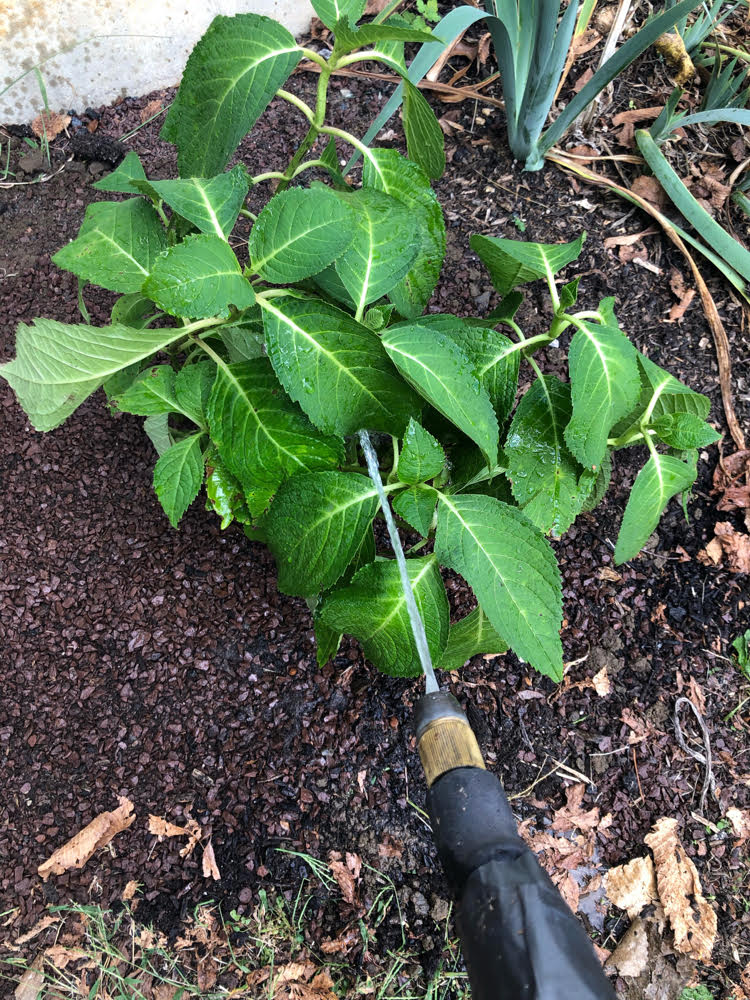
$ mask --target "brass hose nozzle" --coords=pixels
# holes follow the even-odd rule
[[[439,691],[425,694],[417,704],[415,718],[418,750],[428,786],[432,786],[439,777],[447,772],[460,767],[486,768],[475,736],[466,717],[455,698],[447,692]]]

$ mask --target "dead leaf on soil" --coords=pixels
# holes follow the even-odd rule
[[[631,745],[637,744],[648,738],[652,732],[652,728],[646,720],[639,718],[631,709],[623,708],[621,715],[621,720],[631,731],[628,737],[628,744]]]
[[[144,123],[157,114],[162,110],[163,106],[162,102],[158,98],[147,103],[140,112],[140,119],[141,123]]]
[[[600,812],[597,806],[585,811],[581,805],[587,786],[582,782],[566,788],[566,805],[555,812],[551,829],[560,832],[568,832],[574,829],[584,831],[591,830],[598,826],[600,819]]]
[[[212,954],[210,953],[198,959],[196,973],[197,971],[197,983],[201,993],[205,993],[215,985],[218,977],[218,966]]]
[[[84,968],[93,968],[96,964],[91,956],[83,949],[76,947],[69,947],[60,944],[56,944],[44,950],[44,958],[58,969],[64,969],[71,963],[85,960]]]
[[[723,494],[717,506],[717,510],[750,509],[750,450],[745,449],[722,457],[714,473],[713,481],[714,489]]]
[[[688,687],[688,696],[703,717],[706,715],[706,707],[705,696],[702,688],[694,678],[690,676]]]
[[[398,842],[387,833],[382,841],[378,846],[378,853],[381,858],[401,858],[403,853],[403,845]]]
[[[31,129],[35,136],[40,139],[44,138],[46,133],[46,138],[49,142],[53,140],[70,124],[71,118],[69,115],[53,112],[48,110],[40,113],[31,123]]]
[[[14,950],[32,940],[49,927],[60,923],[61,918],[46,914],[29,930],[19,937],[11,946]]]
[[[643,175],[635,178],[631,185],[632,192],[649,203],[659,208],[663,207],[666,202],[666,195],[663,189],[657,180],[652,176]]]
[[[639,917],[644,908],[659,902],[654,865],[651,856],[636,858],[625,864],[610,869],[606,875],[606,893],[612,903],[622,909],[626,910],[631,921]]]
[[[125,902],[132,900],[135,896],[139,887],[139,882],[136,880],[131,880],[126,884],[121,897],[122,901]]]
[[[633,977],[639,977],[648,966],[649,952],[646,924],[642,919],[636,918],[625,933],[612,954],[605,964],[605,970],[614,969],[620,976]]]
[[[143,950],[151,950],[158,947],[163,948],[168,944],[167,939],[163,933],[156,931],[144,926],[139,928],[135,934],[133,939],[135,944]]]
[[[356,883],[360,874],[362,862],[358,855],[347,852],[345,863],[341,859],[340,852],[331,851],[329,855],[329,867],[341,891],[345,901],[351,905],[355,904],[356,890]]]
[[[674,934],[675,949],[699,961],[709,962],[717,930],[716,914],[703,895],[699,877],[695,866],[684,850],[677,834],[677,820],[665,816],[655,823],[650,833],[644,838],[653,853],[659,897]]]
[[[178,987],[165,983],[161,983],[154,986],[153,1000],[174,1000],[175,997],[178,991]]]
[[[726,813],[726,817],[731,824],[734,836],[740,840],[740,842],[750,839],[750,809],[741,810],[735,807],[730,807]]]
[[[717,565],[722,564],[732,573],[750,573],[750,535],[739,532],[728,522],[718,522],[715,526],[715,537],[707,546],[698,553],[698,560],[706,565]]]
[[[204,848],[202,858],[202,870],[204,877],[208,878],[210,877],[217,881],[221,880],[221,876],[215,858],[212,842],[210,840]]]
[[[68,870],[82,868],[95,852],[109,843],[116,835],[129,827],[135,821],[134,804],[124,796],[119,796],[120,805],[115,810],[102,813],[61,847],[53,853],[50,858],[38,867],[38,873],[44,882],[52,874],[62,874]]]
[[[356,946],[362,942],[362,938],[359,928],[351,928],[345,931],[336,938],[327,940],[321,944],[321,951],[325,954],[339,954],[346,955]]]
[[[44,976],[40,968],[36,967],[36,964],[32,964],[32,966],[25,971],[15,988],[14,995],[15,1000],[37,1000],[44,984]]]
[[[189,857],[202,837],[202,833],[199,823],[190,817],[186,817],[186,823],[184,827],[178,826],[161,817],[149,814],[149,832],[157,837],[160,841],[166,838],[188,836],[188,842],[179,852],[181,857]]]

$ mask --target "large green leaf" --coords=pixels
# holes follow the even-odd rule
[[[614,554],[615,562],[619,564],[633,558],[641,549],[657,525],[666,505],[673,496],[688,489],[695,480],[697,472],[695,462],[691,465],[673,456],[653,452],[651,456],[636,478],[626,508],[618,536]]]
[[[523,397],[515,413],[504,448],[508,461],[508,477],[511,482],[514,496],[528,518],[544,532],[558,537],[566,531],[581,511],[593,486],[592,474],[582,469],[565,445],[564,430],[571,417],[570,387],[553,376],[544,376],[536,381]]]
[[[431,31],[404,24],[403,20],[399,18],[397,23],[376,23],[370,22],[354,28],[346,18],[341,18],[334,27],[336,47],[338,51],[345,53],[364,47],[377,45],[382,53],[381,44],[388,42],[424,42],[431,43],[436,41],[436,37]]]
[[[617,422],[629,413],[638,400],[641,389],[636,350],[628,339],[617,327],[583,321],[571,342],[568,359],[571,383],[572,417],[565,431],[566,444],[581,464],[593,471],[597,470],[606,452],[608,436]]]
[[[481,448],[491,466],[495,464],[498,452],[499,434],[497,419],[489,397],[472,372],[472,363],[452,340],[438,331],[415,324],[386,330],[382,339],[385,349],[404,376],[431,404]]]
[[[62,423],[85,399],[113,374],[156,353],[184,335],[177,329],[135,330],[121,325],[99,328],[86,325],[69,325],[46,319],[38,319],[30,326],[19,324],[16,340],[17,357],[0,367],[0,373],[10,384],[34,427],[41,431],[50,430]]]
[[[450,495],[440,494],[435,552],[441,562],[462,575],[471,586],[492,625],[518,655],[542,673],[558,681],[563,678],[562,648],[559,635],[562,616],[562,601],[560,577],[554,553],[540,532],[517,509],[490,497],[478,495]]]
[[[54,255],[52,261],[58,266],[75,274],[80,278],[116,292],[135,292],[139,291],[155,260],[166,247],[166,235],[153,206],[138,197],[121,202],[100,202],[89,205],[77,237]]]
[[[404,85],[403,123],[409,158],[419,164],[430,178],[437,179],[442,176],[445,169],[444,135],[436,117],[425,97],[416,86],[406,79]]]
[[[133,180],[147,183],[146,174],[137,152],[130,150],[115,170],[101,178],[91,186],[95,189],[101,191],[137,194],[142,192],[133,184]]]
[[[684,450],[707,447],[718,440],[721,435],[712,427],[695,414],[683,412],[681,413],[665,413],[651,421],[651,425],[661,440],[670,446],[679,450]]]
[[[188,436],[172,446],[159,457],[154,469],[154,488],[161,504],[173,527],[177,528],[178,524],[184,513],[198,494],[203,480],[203,461],[201,444],[202,434],[198,433]]]
[[[409,616],[399,571],[395,560],[380,560],[360,569],[349,584],[334,591],[325,597],[319,612],[319,619],[333,630],[352,635],[360,641],[366,658],[385,674],[401,677],[421,676],[422,669]],[[448,639],[449,607],[437,560],[433,555],[423,558],[407,560],[407,569],[413,593],[424,624],[428,647],[434,661],[440,657]]]
[[[176,212],[203,233],[215,235],[226,240],[233,229],[249,188],[249,181],[245,167],[239,163],[231,171],[209,178],[196,177],[149,182],[149,187]]]
[[[708,416],[710,409],[710,401],[708,397],[693,390],[639,352],[638,357],[639,366],[645,378],[644,400],[648,406],[656,395],[651,411],[652,417],[658,417],[665,414],[690,413],[704,419]]]
[[[419,325],[439,331],[449,337],[472,361],[474,374],[487,392],[495,410],[499,424],[503,424],[513,409],[518,385],[519,362],[520,354],[510,339],[492,328],[469,322],[449,314],[430,314],[419,319]]]
[[[337,23],[347,17],[351,22],[356,23],[363,14],[366,4],[366,0],[312,0],[312,5],[318,17],[328,28],[333,30]]]
[[[230,245],[223,239],[214,235],[201,234],[187,237],[184,241],[172,247],[154,262],[151,273],[143,285],[143,290],[161,309],[175,316],[201,318],[229,315],[229,305],[241,309],[251,306],[255,301],[255,296],[251,285],[243,275],[238,261]]]
[[[337,440],[320,434],[294,404],[283,394],[267,359],[258,359],[237,364],[220,364],[207,406],[211,436],[226,467],[242,483],[251,513],[255,517],[263,513],[276,490],[283,481],[296,473],[335,467],[343,457],[341,443]]]
[[[447,644],[441,658],[436,664],[439,669],[450,671],[460,669],[473,657],[480,654],[500,654],[508,651],[508,645],[498,634],[479,605],[473,611],[457,622],[451,624]]]
[[[444,469],[446,458],[443,449],[439,442],[414,419],[410,419],[404,438],[403,448],[398,463],[398,477],[401,482],[413,485],[425,482],[437,476]]]
[[[176,374],[173,368],[166,363],[152,367],[140,373],[122,392],[109,396],[110,406],[117,410],[143,416],[174,412],[180,409],[175,394],[175,380]]]
[[[328,188],[319,185],[308,189],[297,188],[276,194],[263,208],[251,230],[248,247],[252,270],[266,280],[278,284],[289,284],[318,273],[333,262],[353,242],[355,219],[353,211]]]
[[[346,435],[364,428],[378,430],[400,436],[412,415],[419,413],[421,401],[402,380],[375,333],[335,307],[317,299],[301,299],[289,297],[260,300],[263,309],[268,355],[279,379],[290,396],[299,404],[315,425],[325,432]]]
[[[392,501],[393,508],[397,515],[402,518],[423,537],[427,537],[431,528],[437,501],[437,491],[431,487],[424,485],[415,485],[398,494]]]
[[[428,177],[418,164],[406,159],[398,151],[390,149],[374,149],[363,165],[363,186],[385,192],[404,205],[418,224],[421,242],[417,255],[408,272],[387,294],[404,317],[414,318],[421,314],[430,299],[440,275],[446,247],[445,226],[441,206],[430,184]]]
[[[471,237],[470,246],[478,255],[489,272],[494,287],[503,296],[518,286],[542,278],[551,279],[554,275],[580,255],[585,237],[584,233],[575,241],[565,244],[544,244],[492,237],[476,234]]]
[[[408,208],[396,199],[380,191],[364,188],[353,192],[337,194],[356,212],[353,239],[349,247],[335,262],[335,270],[351,298],[357,311],[361,315],[366,305],[389,293],[408,272],[421,246],[422,234]]]
[[[217,16],[190,54],[177,95],[168,112],[161,134],[163,138],[177,145],[179,174],[184,177],[211,177],[223,170],[240,141],[248,133],[301,58],[302,52],[290,32],[276,21],[253,13]]]
[[[268,544],[276,559],[278,570],[278,585],[281,592],[309,598],[334,585],[342,575],[358,551],[372,522],[378,507],[377,493],[369,478],[358,474],[335,471],[325,471],[306,475],[295,475],[280,487],[265,521]]]

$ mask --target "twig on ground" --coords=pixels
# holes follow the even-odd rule
[[[679,697],[675,703],[674,712],[674,722],[675,736],[679,746],[687,754],[705,766],[705,775],[699,803],[699,812],[704,815],[707,794],[710,787],[714,798],[718,798],[716,791],[712,765],[710,738],[707,728],[701,714],[693,702],[685,697]],[[689,706],[697,720],[703,739],[705,754],[691,748],[686,743],[679,719],[679,710],[684,705]]]

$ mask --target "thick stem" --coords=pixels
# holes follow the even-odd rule
[[[297,169],[321,132],[325,117],[327,102],[327,91],[331,74],[334,68],[324,61],[319,59],[317,60],[321,65],[321,71],[318,82],[316,105],[308,132],[287,167],[278,185],[277,192],[285,190],[293,178]]]

